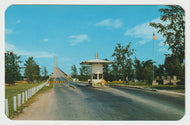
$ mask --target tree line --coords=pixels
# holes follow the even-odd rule
[[[19,56],[12,51],[6,51],[5,54],[5,82],[9,84],[10,85],[15,85],[15,81],[19,81],[24,79],[25,78],[28,82],[29,83],[39,82],[48,78],[49,77],[48,74],[47,68],[45,66],[42,68],[36,63],[33,57],[29,57],[27,58],[29,59],[25,60],[24,67],[21,67],[21,63],[23,63],[24,62],[20,60],[21,56]],[[24,69],[24,74],[21,74],[21,70]]]
[[[153,80],[153,61],[151,60],[141,61],[135,57],[133,60],[132,55],[134,55],[135,51],[134,49],[130,49],[130,43],[125,46],[123,46],[119,43],[118,43],[112,55],[113,58],[114,56],[114,61],[115,62],[110,65],[103,65],[103,76],[106,81],[111,81],[109,82],[122,80],[124,84],[129,82],[127,81],[135,81],[133,80],[143,81],[148,83],[151,84]],[[166,55],[165,59],[164,64],[161,64],[155,65],[156,62],[154,62],[154,78],[156,78],[156,76],[172,76],[176,75],[181,80],[183,84],[185,80],[185,66],[181,63],[175,58]],[[77,78],[82,81],[85,81],[91,78],[91,67],[89,66],[82,65],[79,69],[79,75],[75,65],[71,66],[72,72],[71,74],[72,78]],[[106,59],[104,60],[109,60],[107,59]],[[127,77],[128,79],[125,78]]]
[[[131,58],[135,55],[135,51],[131,46],[131,42],[130,42],[126,45],[121,45],[119,42],[116,46],[112,55],[110,56],[114,58],[114,63],[110,65],[104,65],[103,68],[104,73],[103,75],[105,80],[108,81],[117,81],[121,79],[122,81],[127,83],[129,79],[130,80],[134,80],[145,81],[150,84],[152,83],[153,77],[153,63],[154,65],[154,78],[156,78],[156,76],[172,76],[176,75],[183,85],[185,81],[185,23],[184,19],[185,15],[184,9],[179,6],[175,6],[171,5],[173,6],[168,6],[165,8],[159,9],[160,13],[160,20],[164,23],[160,23],[150,22],[152,23],[148,24],[156,29],[158,29],[158,33],[162,35],[162,36],[167,39],[164,41],[164,45],[169,45],[168,51],[169,50],[171,50],[172,54],[165,54],[165,57],[164,64],[157,64],[151,60],[141,61],[135,57],[136,58]],[[75,65],[71,67],[72,71],[71,76],[74,78],[78,78],[83,81],[89,79],[90,79],[90,75],[91,71],[89,66],[84,66],[82,65],[79,69],[79,73],[78,75],[77,69]],[[125,78],[128,77],[128,79]]]

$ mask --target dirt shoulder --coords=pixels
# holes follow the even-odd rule
[[[14,120],[27,120],[31,118],[32,117],[37,120],[43,119],[41,118],[43,113],[50,101],[48,101],[52,98],[53,94],[53,89],[49,89],[51,90],[48,90],[44,92],[37,95],[36,96],[35,98],[34,96],[34,101],[27,107],[24,108],[22,112],[23,113],[21,113],[17,115],[13,118],[11,119]],[[38,109],[37,111],[35,110]]]

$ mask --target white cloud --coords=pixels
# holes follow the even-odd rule
[[[17,20],[16,23],[20,23],[21,21],[22,20]]]
[[[160,48],[159,51],[167,54],[171,54],[171,51],[166,48]]]
[[[13,31],[10,29],[5,29],[5,33],[7,34],[11,34]]]
[[[15,51],[16,49],[17,48],[13,45],[6,42],[5,43],[5,50],[8,51],[12,51],[10,50]]]
[[[72,61],[72,59],[70,58],[64,57],[63,59],[63,57],[59,59],[59,62],[65,62]]]
[[[163,35],[157,34],[157,29],[154,28],[150,26],[149,25],[150,22],[161,23],[162,21],[158,18],[156,19],[155,19],[151,21],[147,22],[143,24],[137,25],[136,26],[132,28],[127,30],[124,35],[130,36],[132,37],[142,39],[137,43],[142,44],[144,44],[152,40],[153,38],[153,33],[155,33],[156,37],[157,35],[158,40],[163,40],[165,39],[161,36]],[[165,24],[167,24],[166,22]]]
[[[51,58],[55,56],[55,54],[54,53],[50,53],[46,51],[36,51],[38,52],[34,52],[33,56],[37,58]]]
[[[81,35],[72,35],[68,37],[71,39],[70,42],[72,46],[76,45],[77,44],[88,40],[88,35],[84,34],[79,34]]]
[[[55,56],[55,54],[54,53],[50,53],[46,51],[40,51],[32,52],[25,50],[18,49],[15,45],[7,43],[6,41],[5,44],[5,50],[8,51],[13,51],[19,55],[25,56],[30,57],[28,56],[33,56],[35,58],[51,58]]]
[[[167,44],[164,45],[164,41],[159,41],[161,42],[157,45],[161,46],[165,46],[169,47],[169,45]]]
[[[46,38],[41,41],[47,42],[50,41]]]
[[[148,41],[144,40],[142,40],[137,42],[140,44],[144,44]]]
[[[110,18],[108,19],[106,19],[99,22],[94,25],[96,26],[100,26],[107,27],[109,29],[116,28],[120,28],[122,25],[123,24],[121,20],[119,19],[115,19],[115,20]]]
[[[161,42],[157,45],[161,46],[164,46],[164,42],[162,41],[159,41]]]

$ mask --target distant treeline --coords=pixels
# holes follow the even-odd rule
[[[29,84],[30,83],[39,82],[48,78],[49,77],[48,74],[46,67],[40,68],[40,66],[35,62],[33,57],[29,57],[27,58],[29,59],[25,60],[24,67],[20,67],[21,63],[24,63],[20,60],[20,56],[19,56],[12,51],[6,51],[5,54],[5,81],[6,83],[14,85],[15,83],[15,81],[22,80],[27,80]],[[24,69],[24,75],[21,74],[21,69]]]
[[[150,84],[152,83],[153,77],[153,60],[141,61],[135,57],[134,61],[130,56],[128,58],[127,54],[121,53],[117,53],[118,57],[114,59],[114,63],[110,65],[103,65],[103,76],[106,81],[115,81],[122,80],[122,81],[127,83],[126,78],[128,75],[128,80],[131,81],[137,80],[140,81],[144,81]],[[184,85],[185,77],[185,67],[184,63],[180,63],[178,59],[174,56],[170,55],[166,55],[165,59],[164,64],[158,64],[157,66],[155,61],[154,64],[154,78],[156,78],[156,76],[172,76],[176,75],[181,81]],[[72,78],[77,78],[82,81],[86,81],[91,78],[91,67],[89,66],[82,65],[79,69],[79,74],[75,65],[71,66],[72,72],[71,74]],[[115,50],[119,50],[118,47],[122,45],[118,44],[115,49]],[[112,55],[114,58],[115,53]],[[126,48],[123,45],[122,48]],[[121,56],[123,55],[124,57]]]

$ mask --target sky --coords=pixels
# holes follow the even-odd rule
[[[13,51],[20,56],[21,54],[22,66],[27,58],[33,56],[35,61],[42,67],[46,66],[49,73],[53,73],[53,66],[54,56],[58,57],[58,65],[65,73],[69,74],[72,72],[71,67],[73,64],[80,68],[80,62],[96,58],[94,54],[98,53],[98,58],[103,59],[107,58],[112,62],[114,58],[110,56],[113,54],[115,46],[119,43],[125,46],[131,41],[131,48],[135,49],[137,53],[131,58],[137,57],[140,61],[145,61],[153,58],[153,34],[154,32],[158,39],[154,41],[154,59],[157,65],[164,63],[165,54],[171,53],[168,49],[168,45],[164,45],[165,38],[161,35],[157,33],[157,30],[149,26],[149,22],[160,22],[160,12],[157,10],[166,6],[140,5],[132,6],[134,5],[113,6],[109,5],[105,6],[101,5],[97,6],[83,5],[12,5],[5,11],[5,50]]]

